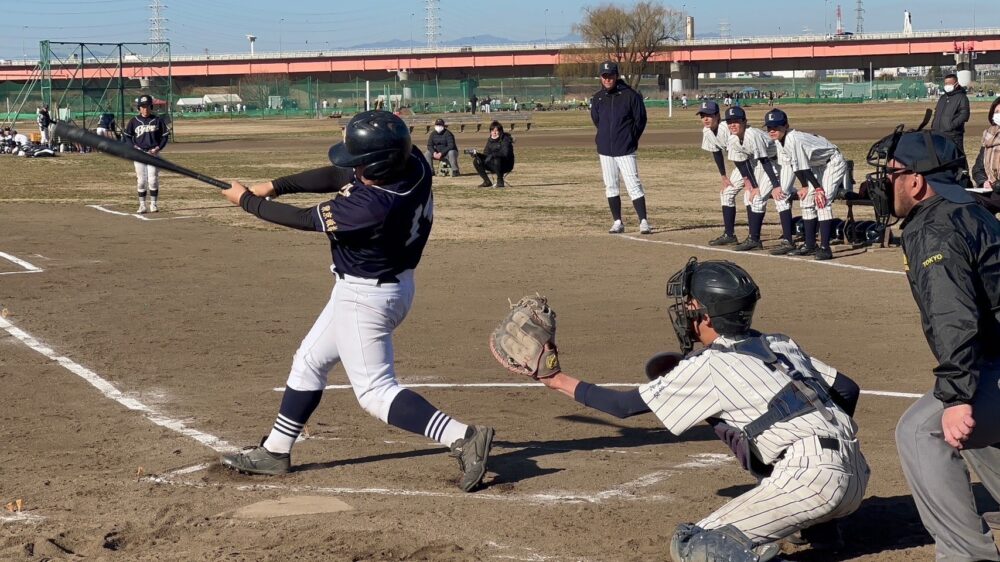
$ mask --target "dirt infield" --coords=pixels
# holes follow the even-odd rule
[[[175,176],[163,176],[163,212],[140,219],[132,214],[130,166],[94,155],[79,155],[34,162],[8,158],[17,182],[0,196],[0,309],[0,386],[3,390],[0,504],[23,498],[23,513],[0,512],[0,560],[608,560],[663,560],[675,524],[698,519],[753,484],[705,425],[673,438],[649,415],[619,422],[535,386],[421,388],[428,400],[463,421],[495,425],[497,441],[485,490],[465,495],[456,488],[457,468],[441,447],[384,425],[360,410],[350,389],[330,389],[293,454],[297,471],[275,479],[237,476],[217,467],[217,452],[255,443],[270,428],[293,351],[329,297],[329,246],[322,236],[272,228],[225,204],[212,189]],[[789,334],[809,351],[854,377],[867,392],[924,393],[932,384],[932,362],[902,270],[899,250],[862,251],[837,246],[831,262],[721,252],[703,246],[717,231],[718,188],[710,159],[691,146],[699,134],[696,122],[651,134],[639,158],[648,191],[654,235],[639,237],[631,220],[625,236],[610,236],[599,169],[584,121],[578,127],[518,134],[518,167],[507,190],[477,190],[475,177],[445,178],[435,184],[435,230],[418,271],[416,303],[395,337],[397,373],[405,384],[519,383],[496,367],[484,341],[510,299],[535,291],[548,295],[559,314],[563,368],[596,383],[639,383],[647,356],[677,347],[663,297],[666,278],[690,256],[732,259],[748,269],[763,289],[755,326]],[[921,527],[896,457],[892,428],[912,398],[865,393],[856,416],[873,475],[864,505],[845,522],[846,551],[822,554],[786,547],[792,560],[908,560],[933,558],[930,538]],[[215,175],[257,181],[323,162],[325,146],[317,135],[268,149],[263,139],[232,140],[228,132],[215,141],[180,143],[166,153],[180,163]],[[262,500],[329,495],[351,506],[348,511],[266,519],[235,518],[234,511]],[[854,158],[865,146],[866,127],[831,129]],[[770,215],[765,244],[773,244],[778,232]],[[329,382],[347,384],[339,366]]]

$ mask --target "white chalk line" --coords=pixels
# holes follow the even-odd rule
[[[589,503],[597,504],[612,500],[635,501],[657,503],[673,502],[673,496],[656,494],[648,495],[639,493],[644,489],[653,486],[676,474],[677,470],[667,469],[653,472],[605,490],[594,493],[563,491],[523,494],[501,494],[484,491],[473,494],[396,488],[362,487],[364,488],[303,486],[275,484],[244,484],[229,486],[239,491],[271,491],[276,490],[295,493],[316,493],[336,495],[366,495],[416,497],[457,498],[504,502],[519,502],[544,505]],[[209,465],[199,464],[158,475],[145,476],[141,479],[150,483],[198,488],[219,487],[219,483],[185,480],[178,477],[206,469]],[[732,461],[732,459],[721,460],[715,457],[727,457],[726,455],[710,454],[689,455],[696,461],[678,464],[674,469],[703,468],[718,466]],[[708,463],[703,459],[711,459]]]
[[[491,388],[545,388],[544,384],[538,383],[424,383],[406,384],[403,380],[399,383],[408,388],[435,388],[439,389],[460,388],[486,389]],[[890,397],[909,398],[915,399],[924,396],[921,394],[889,391],[869,390],[861,390],[861,394]],[[596,383],[595,386],[611,388],[617,387],[628,388],[636,388],[642,385],[638,383]],[[351,385],[327,385],[325,390],[343,390],[352,389]],[[283,392],[285,387],[276,387],[272,389],[277,392]]]
[[[0,523],[39,523],[45,519],[45,517],[26,512],[17,512],[11,513],[0,514]]]
[[[88,205],[86,206],[92,208],[111,214],[121,216],[127,216],[135,218],[139,220],[148,221],[175,220],[195,218],[196,217],[191,215],[167,217],[158,217],[154,218],[145,216],[137,213],[130,213],[112,210],[99,205]]]
[[[763,258],[785,260],[800,263],[807,263],[812,265],[834,267],[895,275],[905,275],[905,272],[847,264],[841,262],[830,260],[819,261],[812,259],[805,259],[788,256],[775,256],[767,253],[740,251],[717,247],[655,239],[643,238],[627,235],[618,235],[622,238],[633,241],[682,247],[709,251],[726,253]]]
[[[0,258],[3,258],[22,268],[25,271],[0,272],[0,275],[7,275],[29,273],[38,273],[43,272],[43,270],[27,261],[10,254],[4,252],[0,252]]]
[[[193,439],[220,453],[236,451],[237,448],[220,438],[189,427],[185,422],[168,417],[139,401],[124,394],[108,381],[89,369],[64,356],[59,355],[53,349],[26,332],[16,327],[5,319],[0,318],[0,328],[32,349],[83,379],[97,389],[106,397],[131,410],[141,412],[150,422]]]

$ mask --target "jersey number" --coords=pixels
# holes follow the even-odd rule
[[[431,195],[425,205],[418,206],[415,210],[413,217],[410,232],[410,236],[404,245],[408,246],[418,239],[422,223],[430,225],[433,219],[433,198]]]

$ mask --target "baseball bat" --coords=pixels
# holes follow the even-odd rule
[[[87,146],[107,154],[128,160],[138,162],[186,176],[222,189],[229,189],[231,184],[183,167],[165,159],[155,157],[132,146],[113,139],[97,135],[82,128],[73,126],[59,121],[55,126],[54,135],[62,139]]]

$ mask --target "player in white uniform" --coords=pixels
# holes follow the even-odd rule
[[[845,188],[845,179],[848,171],[847,164],[838,147],[823,137],[789,128],[787,115],[779,109],[773,109],[766,114],[765,126],[771,139],[776,142],[779,163],[782,169],[781,179],[783,188],[790,196],[794,186],[794,182],[797,177],[802,185],[798,192],[805,234],[804,246],[791,251],[790,255],[815,255],[816,260],[828,260],[833,258],[830,247],[833,225],[832,204]],[[817,221],[821,244],[816,248]]]
[[[856,437],[857,428],[844,404],[849,401],[840,379],[847,379],[833,368],[805,353],[792,339],[780,334],[763,334],[751,330],[752,314],[761,293],[749,274],[732,262],[714,261],[699,263],[693,258],[668,281],[667,294],[675,300],[669,309],[673,326],[686,356],[670,371],[633,391],[617,391],[596,386],[559,372],[542,383],[590,407],[622,418],[652,411],[672,434],[679,435],[703,420],[732,429],[736,442],[730,445],[752,470],[758,469],[759,485],[729,502],[695,524],[679,524],[671,545],[671,554],[676,562],[719,560],[754,562],[773,556],[777,550],[772,543],[799,530],[850,514],[861,504],[870,472]],[[696,341],[706,348],[691,355],[690,351]]]
[[[742,176],[736,168],[727,176],[725,164],[725,156],[728,151],[728,145],[730,134],[728,127],[721,125],[721,118],[719,106],[715,101],[706,100],[701,105],[697,114],[701,120],[704,127],[701,149],[711,152],[721,177],[721,186],[720,196],[724,227],[724,233],[708,243],[713,246],[721,246],[738,244],[739,242],[735,235],[736,208],[735,200],[741,189],[735,185],[742,182]]]
[[[728,141],[728,156],[742,176],[734,185],[743,188],[748,217],[749,237],[734,248],[741,251],[762,249],[761,234],[768,199],[774,199],[782,230],[781,244],[770,252],[774,255],[786,254],[793,250],[791,201],[781,189],[779,176],[780,168],[777,163],[777,150],[774,143],[763,130],[748,127],[746,112],[739,105],[726,110],[725,118],[730,134]]]

